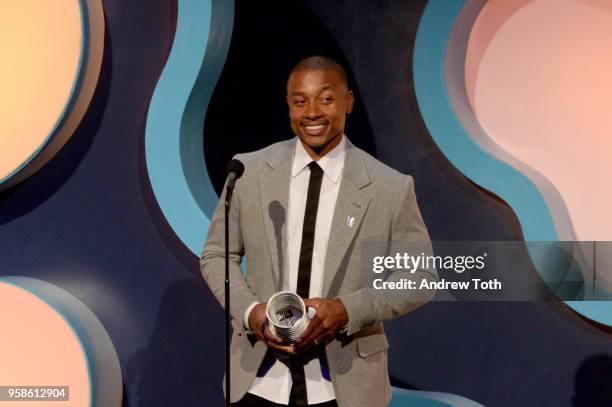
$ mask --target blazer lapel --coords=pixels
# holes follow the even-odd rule
[[[279,148],[271,154],[267,161],[268,171],[263,171],[259,178],[260,200],[265,228],[265,237],[272,262],[274,277],[276,284],[275,291],[279,292],[282,287],[286,250],[287,217],[292,156],[295,146],[295,138],[284,143],[279,144]]]
[[[361,152],[347,141],[344,168],[340,187],[332,221],[325,262],[322,296],[336,295],[338,292],[330,292],[339,290],[336,276],[349,247],[354,239],[369,205],[371,198],[361,189],[370,184],[370,181]],[[339,276],[341,281],[344,276]]]

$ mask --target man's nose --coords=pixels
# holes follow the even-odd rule
[[[321,112],[317,104],[315,103],[310,103],[312,104],[308,104],[305,114],[306,117],[310,119],[315,119],[321,116]]]

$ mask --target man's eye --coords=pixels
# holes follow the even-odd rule
[[[322,102],[326,104],[329,104],[333,102],[333,98],[331,97],[324,97],[323,99],[322,97]]]
[[[305,102],[304,100],[297,100],[293,103],[295,103],[295,105],[300,106],[304,106]]]

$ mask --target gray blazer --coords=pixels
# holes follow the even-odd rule
[[[417,205],[412,178],[390,168],[347,141],[347,146],[343,174],[333,218],[324,269],[323,296],[327,298],[339,298],[345,306],[349,317],[347,332],[330,341],[325,348],[337,402],[340,407],[375,407],[387,405],[391,397],[387,365],[388,341],[381,322],[406,313],[422,305],[433,297],[433,290],[376,290],[367,282],[372,272],[372,264],[363,264],[362,243],[370,241],[418,241],[430,246],[428,234]],[[247,392],[266,353],[266,345],[245,332],[243,322],[245,311],[253,301],[265,302],[281,288],[286,242],[286,211],[288,207],[289,187],[292,158],[297,137],[254,152],[235,156],[245,164],[245,173],[236,183],[229,220],[230,236],[230,256],[231,312],[233,329],[231,344],[231,402],[238,402]],[[202,275],[220,304],[224,306],[224,193],[211,221],[207,240],[200,261]],[[421,269],[412,274],[402,270],[395,270],[386,280],[397,280],[401,278],[437,280],[436,270]],[[239,266],[246,255],[246,281]],[[350,227],[348,218],[355,218]],[[391,245],[385,245],[387,253]]]

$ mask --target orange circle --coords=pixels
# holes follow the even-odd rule
[[[3,332],[0,336],[0,358],[2,365],[0,372],[0,384],[4,386],[69,386],[69,401],[54,401],[53,405],[58,407],[81,406],[90,405],[91,386],[87,358],[80,340],[67,320],[52,307],[34,294],[20,287],[0,281],[0,328]],[[18,406],[40,406],[40,401],[20,401]]]

